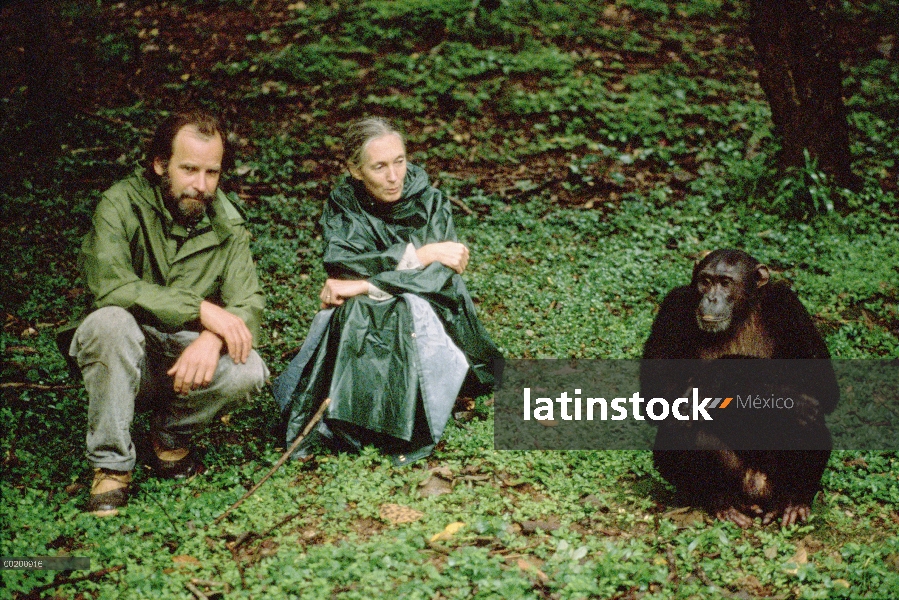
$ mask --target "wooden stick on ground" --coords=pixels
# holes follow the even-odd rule
[[[214,520],[213,524],[216,525],[220,522],[254,493],[287,461],[303,440],[320,420],[331,401],[331,398],[326,398],[322,403],[318,410],[308,423],[303,431],[269,471],[257,484],[243,495],[240,499]]]
[[[54,581],[49,584],[43,585],[33,588],[22,597],[25,598],[39,598],[42,592],[64,585],[75,583],[87,580],[95,581],[111,573],[119,571],[125,568],[125,564],[95,571],[83,576],[61,578]]]
[[[51,391],[72,389],[79,386],[65,384],[63,385],[51,385],[22,382],[5,382],[0,384],[0,388],[4,389],[11,388],[33,389],[41,391]]]
[[[185,586],[189,591],[193,593],[195,597],[199,600],[209,600],[209,597],[200,590],[197,586],[190,582],[185,582]]]

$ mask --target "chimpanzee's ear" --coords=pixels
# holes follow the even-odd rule
[[[694,262],[692,273],[692,279],[691,281],[695,283],[700,264],[702,263],[705,258],[709,256],[713,252],[710,250],[705,250],[699,254]]]
[[[756,278],[756,284],[759,288],[765,285],[769,282],[770,277],[770,273],[768,267],[763,264],[757,265],[755,270]]]

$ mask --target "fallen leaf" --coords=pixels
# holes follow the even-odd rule
[[[891,553],[884,558],[884,562],[894,570],[899,572],[899,553]]]
[[[545,532],[555,531],[560,528],[561,524],[559,518],[554,516],[552,516],[545,519],[531,520],[526,520],[521,523],[522,532],[526,534],[534,533],[538,530]]]
[[[459,408],[462,410],[469,411],[474,410],[476,406],[476,400],[470,397],[458,397],[455,403],[455,407]]]
[[[796,552],[793,557],[790,558],[788,562],[792,562],[798,564],[806,564],[808,561],[808,554],[807,550],[804,545],[799,545]]]
[[[434,474],[432,474],[419,484],[419,495],[422,497],[434,497],[449,493],[453,490],[451,482],[450,482],[443,478]]]
[[[192,556],[188,555],[176,555],[172,557],[173,562],[177,564],[184,564],[188,565],[201,566],[201,562],[196,558]]]
[[[702,523],[705,519],[705,512],[698,510],[691,507],[681,507],[667,512],[662,515],[681,527],[687,527]]]
[[[449,481],[453,480],[453,475],[452,471],[449,467],[445,466],[437,466],[429,470],[430,473],[437,475]]]
[[[461,411],[453,413],[453,416],[456,421],[462,423],[467,423],[473,420],[475,416],[474,411]]]
[[[399,524],[413,522],[418,520],[423,517],[423,513],[412,508],[396,504],[389,503],[380,506],[379,510],[379,514],[381,518],[393,524]]]
[[[795,564],[796,568],[786,568],[785,572],[792,575],[798,574],[799,566],[808,563],[808,554],[806,549],[803,545],[799,545],[796,552],[787,562],[787,564]]]
[[[454,522],[449,524],[440,532],[432,536],[429,540],[429,542],[444,541],[448,540],[466,524],[462,522]]]
[[[17,345],[12,345],[5,348],[5,353],[19,353],[29,355],[37,354],[39,352],[34,348],[29,346]]]
[[[526,559],[522,558],[518,558],[516,561],[517,566],[523,571],[527,573],[533,573],[542,583],[546,583],[549,581],[549,577],[537,566],[533,564]]]
[[[754,596],[766,596],[766,589],[759,579],[753,575],[748,575],[738,579],[737,583],[739,587],[750,593]]]

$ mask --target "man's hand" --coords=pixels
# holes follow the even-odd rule
[[[174,378],[174,391],[179,394],[186,394],[194,389],[208,385],[212,380],[220,358],[223,341],[219,336],[207,330],[200,333],[199,337],[186,347],[167,374]]]
[[[416,253],[421,263],[426,266],[434,262],[438,262],[452,269],[461,275],[466,268],[469,261],[469,250],[465,245],[457,242],[440,242],[425,245],[417,249]]]
[[[235,364],[240,363],[245,363],[252,348],[252,334],[241,318],[208,301],[203,301],[200,305],[200,322],[203,327],[221,338],[225,344],[229,355]]]
[[[349,280],[327,279],[320,294],[321,306],[322,309],[332,306],[339,306],[343,304],[346,299],[359,295],[368,294],[369,290],[369,283],[365,280]]]

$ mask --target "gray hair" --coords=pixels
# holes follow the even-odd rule
[[[347,165],[357,168],[361,166],[363,154],[368,144],[375,139],[387,135],[397,135],[405,148],[405,138],[403,134],[386,120],[379,117],[369,117],[351,122],[344,135],[344,149]]]

